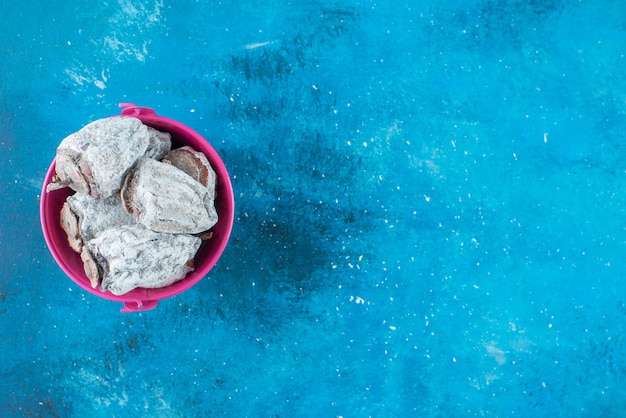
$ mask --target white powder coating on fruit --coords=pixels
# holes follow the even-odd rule
[[[115,228],[135,223],[131,215],[125,212],[122,206],[119,195],[115,194],[105,199],[94,199],[88,196],[77,193],[68,197],[67,201],[73,212],[78,218],[79,233],[83,240],[87,241],[98,236],[101,233],[109,229]]]
[[[159,288],[168,286],[185,277],[193,268],[193,259],[201,243],[201,239],[192,235],[162,233],[151,231],[138,223],[104,231],[98,237],[86,242],[86,246],[93,255],[102,271],[101,291],[109,291],[115,295],[122,295],[138,287],[149,288]]]
[[[151,230],[161,232],[194,234],[203,232],[214,226],[219,219],[214,205],[214,188],[207,188],[181,170],[169,164],[145,158],[139,161],[135,170],[131,172],[129,200],[135,220],[141,223]]]
[[[146,126],[148,130],[150,142],[144,156],[148,158],[151,158],[159,160],[163,158],[171,149],[171,134],[167,132],[163,132],[149,126]]]
[[[72,155],[73,161],[80,169],[82,174],[89,182],[89,194],[96,198],[105,198],[118,191],[127,172],[148,149],[151,141],[148,129],[139,119],[131,117],[110,117],[91,122],[78,131],[66,137],[57,148],[57,155]],[[62,176],[63,170],[59,167],[56,173]]]
[[[193,260],[203,239],[209,239],[209,235],[203,234],[217,223],[218,217],[214,202],[215,198],[216,175],[205,155],[187,146],[171,152],[171,134],[143,124],[139,119],[131,117],[112,117],[98,120],[87,125],[77,132],[65,138],[57,149],[57,176],[48,186],[48,191],[70,186],[77,193],[69,196],[61,209],[60,222],[67,235],[70,247],[80,254],[85,273],[93,287],[119,296],[137,288],[159,288],[168,286],[184,277],[194,269]],[[201,234],[201,238],[190,234]]]

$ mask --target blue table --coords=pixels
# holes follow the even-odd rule
[[[264,2],[120,1],[106,2],[28,2],[1,7],[0,46],[0,238],[0,417],[220,416],[619,416],[625,403],[625,192],[624,139],[626,132],[626,7],[618,2],[427,1],[423,2],[326,1]],[[118,101],[147,106],[198,131],[218,150],[231,174],[237,209],[231,241],[214,269],[192,289],[159,303],[155,310],[134,314],[120,314],[120,304],[88,294],[68,279],[51,258],[40,229],[38,206],[43,178],[61,140],[90,121],[119,113]]]

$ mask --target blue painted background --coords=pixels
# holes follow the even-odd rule
[[[405,416],[443,417],[460,416],[621,416],[626,405],[625,264],[626,5],[619,1],[500,0],[412,1],[221,1],[114,0],[106,2],[4,2],[0,8],[0,286],[0,416],[6,417]],[[118,101],[145,105],[202,133],[221,154],[234,184],[237,212],[230,244],[212,272],[191,290],[161,302],[155,310],[137,314],[120,314],[121,305],[84,292],[62,273],[47,250],[39,225],[38,202],[44,175],[62,138],[94,119],[118,114]]]

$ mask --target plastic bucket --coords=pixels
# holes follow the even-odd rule
[[[195,270],[191,272],[183,279],[167,287],[155,289],[137,288],[123,295],[118,296],[92,288],[84,270],[80,255],[72,250],[68,242],[66,232],[60,227],[60,210],[67,197],[74,192],[68,188],[46,192],[46,188],[55,174],[55,160],[52,161],[45,178],[41,194],[40,207],[40,218],[45,240],[52,255],[62,270],[77,284],[88,292],[103,298],[124,303],[123,312],[145,311],[154,308],[159,300],[173,296],[187,290],[203,278],[216,263],[226,247],[232,229],[234,218],[234,198],[232,186],[226,167],[215,149],[199,134],[185,125],[170,119],[159,116],[151,109],[130,104],[122,103],[122,116],[130,116],[138,118],[146,125],[171,134],[174,148],[187,145],[205,154],[216,173],[217,180],[215,204],[219,219],[217,223],[211,230],[213,234],[211,238],[203,242],[195,257]]]

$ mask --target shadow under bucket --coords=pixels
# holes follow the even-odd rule
[[[187,290],[203,278],[214,266],[226,247],[234,221],[234,198],[232,185],[226,167],[215,149],[199,134],[185,125],[170,119],[159,116],[151,109],[123,103],[121,115],[138,118],[146,125],[171,134],[173,148],[189,146],[205,154],[216,174],[216,190],[215,205],[218,215],[218,222],[211,230],[213,234],[211,238],[203,242],[195,257],[195,269],[184,278],[166,287],[154,289],[137,288],[123,295],[118,296],[92,288],[84,270],[83,263],[79,255],[70,246],[65,232],[60,226],[60,211],[67,197],[75,192],[69,188],[47,192],[46,189],[55,174],[55,159],[50,165],[42,188],[40,204],[40,218],[45,240],[52,255],[62,270],[77,284],[88,292],[103,298],[124,303],[123,312],[145,311],[154,308],[159,300],[173,296]]]

